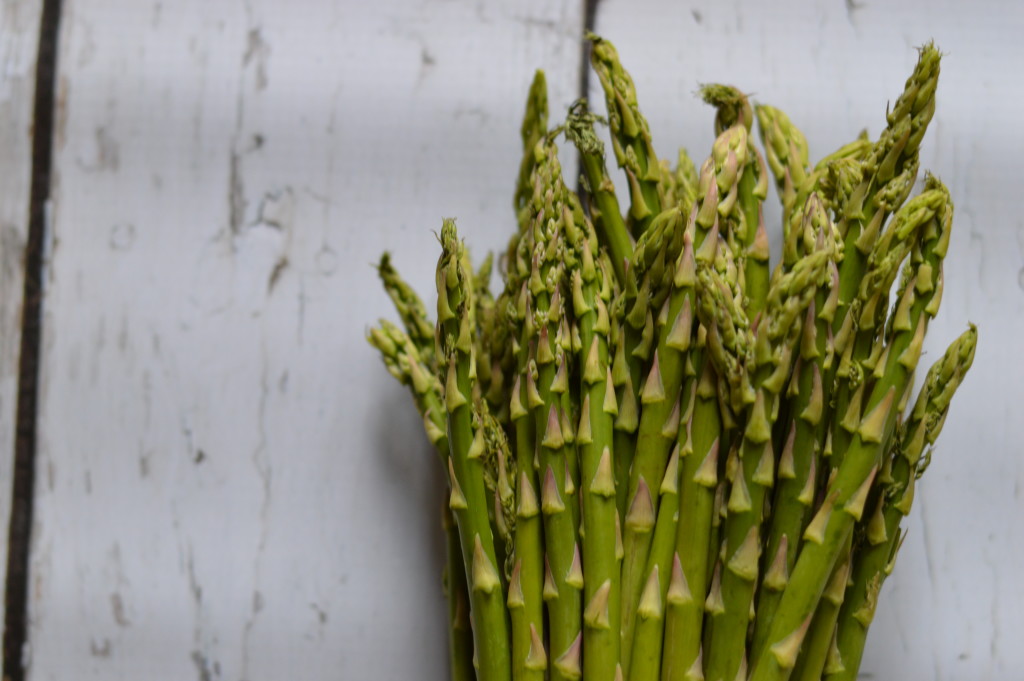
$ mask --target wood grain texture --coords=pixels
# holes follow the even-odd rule
[[[578,2],[523,2],[507,8],[467,2],[301,3],[186,1],[66,4],[63,18],[53,239],[45,324],[29,679],[442,679],[446,676],[445,611],[440,585],[442,477],[406,395],[389,377],[362,334],[389,307],[371,265],[385,248],[422,293],[431,294],[440,218],[455,214],[477,253],[503,245],[515,222],[510,201],[519,158],[518,125],[525,93],[536,65],[548,65],[556,111],[576,97],[581,6]]]
[[[864,678],[945,681],[972,679],[1013,681],[1024,667],[1024,609],[1024,584],[1016,576],[1024,561],[1024,461],[1024,421],[1017,415],[1024,396],[1018,341],[1024,331],[1024,226],[1020,213],[1019,164],[1024,142],[1018,118],[1024,98],[1016,84],[1024,67],[1024,53],[1019,48],[1024,16],[1018,3],[990,0],[964,5],[953,0],[786,2],[761,3],[752,1],[675,3],[601,0],[595,29],[615,42],[634,79],[657,146],[665,156],[684,143],[697,160],[710,152],[713,111],[692,96],[701,82],[726,82],[752,93],[757,101],[781,107],[806,134],[815,159],[854,137],[865,125],[874,136],[883,128],[886,103],[895,101],[916,59],[915,47],[933,38],[944,54],[935,119],[922,147],[921,165],[947,182],[957,207],[941,314],[930,326],[923,363],[934,361],[971,320],[979,326],[979,348],[972,372],[955,400],[931,466],[920,487],[897,568],[883,590],[861,671]],[[769,197],[768,225],[779,225],[779,209]],[[775,226],[773,253],[778,253],[779,233]]]
[[[42,0],[4,0],[0,5],[0,140],[0,526],[3,538],[0,542],[0,564],[6,568],[8,551],[6,542],[11,506],[13,452],[18,389],[18,365],[20,350],[24,277],[24,253],[27,240],[32,166],[32,126],[39,25],[42,7]],[[4,604],[0,602],[0,622],[4,614]]]

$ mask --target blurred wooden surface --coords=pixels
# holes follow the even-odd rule
[[[51,227],[47,268],[30,612],[29,679],[59,680],[446,678],[438,507],[443,485],[412,407],[362,338],[367,325],[391,311],[370,267],[384,249],[424,296],[432,296],[439,219],[454,214],[477,257],[503,246],[513,226],[511,207],[523,97],[535,67],[548,72],[554,119],[579,95],[583,2],[569,0],[490,3],[453,0],[282,3],[198,0],[118,2],[65,0],[61,27]],[[927,338],[931,358],[971,320],[981,327],[980,349],[923,483],[895,575],[885,588],[863,669],[865,678],[1017,680],[1024,663],[1024,585],[1016,574],[1024,566],[1023,421],[1015,414],[1024,394],[1017,339],[1024,333],[1024,236],[1017,165],[1024,148],[1020,126],[1023,12],[1014,2],[670,2],[600,1],[595,29],[614,41],[634,78],[658,148],[667,157],[682,143],[701,158],[711,145],[711,111],[692,96],[699,82],[730,82],[783,109],[807,134],[815,158],[855,136],[864,125],[876,135],[915,60],[914,46],[933,37],[945,53],[938,108],[921,160],[948,183],[958,206],[943,307]],[[10,443],[28,179],[32,88],[38,2],[4,0],[0,142],[0,442]],[[10,460],[0,456],[0,521],[5,524]]]

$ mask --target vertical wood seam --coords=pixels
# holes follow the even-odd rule
[[[577,99],[588,99],[589,93],[591,68],[589,56],[590,52],[590,42],[587,36],[593,32],[596,26],[596,19],[598,7],[600,0],[583,0],[583,34],[580,41],[581,47]],[[584,174],[582,154],[577,160],[577,180],[576,191],[579,196],[583,196],[582,178]]]
[[[62,0],[43,0],[36,65],[33,110],[31,175],[27,239],[24,256],[24,278],[13,464],[10,524],[8,530],[8,555],[5,586],[5,615],[3,645],[3,677],[5,681],[24,681],[24,654],[28,633],[28,609],[30,542],[33,516],[40,343],[43,295],[43,271],[47,208],[51,189],[58,35]]]

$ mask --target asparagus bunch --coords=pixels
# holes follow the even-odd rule
[[[676,166],[658,159],[630,77],[611,44],[592,34],[592,61],[604,91],[615,163],[625,173],[630,195],[619,202],[596,127],[604,122],[583,100],[572,106],[564,123],[551,129],[544,76],[539,71],[530,90],[522,130],[523,152],[514,199],[517,227],[503,259],[504,287],[495,298],[488,289],[490,258],[475,272],[452,219],[442,224],[435,321],[384,255],[378,269],[405,329],[383,320],[369,335],[391,373],[409,388],[449,484],[443,517],[449,551],[444,580],[449,601],[451,675],[457,681],[567,680],[608,681],[805,681],[855,679],[882,584],[893,568],[918,480],[974,355],[977,333],[972,325],[931,368],[912,407],[913,386],[928,323],[938,313],[953,212],[952,200],[940,180],[926,175],[923,192],[909,199],[918,171],[918,150],[934,110],[940,52],[927,44],[876,141],[864,135],[811,166],[806,138],[784,113],[723,84],[703,87],[703,98],[715,108],[713,142],[699,166],[681,149]],[[783,208],[783,250],[772,272],[763,209],[771,173]],[[570,190],[558,161],[558,141],[565,138],[580,151],[581,192]],[[754,143],[756,122],[765,152]]]

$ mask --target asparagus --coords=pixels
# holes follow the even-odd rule
[[[678,157],[676,169],[672,174],[675,178],[673,184],[675,192],[668,205],[676,205],[684,215],[689,215],[697,200],[699,178],[697,169],[685,149],[681,148],[678,153]]]
[[[778,280],[769,294],[764,318],[757,328],[755,340],[753,389],[756,395],[747,408],[747,421],[738,460],[733,470],[723,546],[725,559],[721,585],[724,610],[714,618],[706,673],[709,679],[734,679],[743,658],[754,590],[758,575],[761,543],[760,528],[766,495],[774,483],[774,455],[771,442],[771,430],[777,410],[776,403],[790,373],[793,349],[801,335],[802,319],[818,288],[828,281],[828,264],[835,261],[837,250],[830,221],[825,219],[816,224],[816,249],[796,263],[791,271]],[[808,202],[808,210],[814,210],[819,204]],[[808,221],[814,223],[814,214],[808,216]]]
[[[578,676],[579,659],[575,659],[581,631],[581,590],[583,586],[582,568],[572,496],[575,485],[570,469],[575,459],[572,428],[568,422],[563,397],[568,389],[565,325],[557,323],[565,318],[564,265],[559,256],[564,255],[566,234],[575,227],[553,140],[549,137],[537,146],[536,187],[535,202],[538,208],[530,233],[533,241],[533,265],[527,292],[531,298],[537,332],[535,362],[530,374],[536,385],[527,393],[534,420],[536,452],[541,482],[541,504],[545,541],[545,570],[544,597],[547,602],[550,629],[551,677],[557,679]]]
[[[408,337],[431,374],[436,372],[436,365],[434,357],[434,325],[428,318],[424,304],[407,282],[402,279],[391,263],[390,254],[386,252],[382,255],[377,268],[379,276],[387,293],[392,301],[407,331]]]
[[[534,422],[529,416],[528,394],[532,379],[530,369],[533,355],[525,350],[530,348],[533,335],[533,318],[526,280],[530,252],[529,239],[521,238],[514,242],[515,248],[499,310],[504,310],[515,370],[509,401],[509,416],[513,428],[518,476],[516,482],[516,518],[513,557],[514,562],[506,601],[511,619],[512,678],[540,681],[547,667],[547,654],[545,648],[542,591],[543,569],[543,549],[539,511],[539,494],[534,455]]]
[[[506,608],[502,595],[493,535],[489,519],[480,453],[483,448],[482,429],[474,432],[472,420],[472,390],[475,368],[473,360],[472,320],[473,308],[471,277],[463,263],[464,247],[458,238],[454,220],[446,220],[441,231],[442,254],[438,264],[437,283],[438,303],[436,343],[439,361],[445,368],[444,394],[450,455],[448,459],[451,490],[449,503],[457,522],[470,593],[470,612],[473,622],[475,660],[480,681],[501,681],[511,678],[507,640]]]
[[[732,353],[731,359],[721,363],[743,367],[745,348],[735,343],[723,344],[719,340],[724,333],[704,302],[720,288],[709,290],[710,272],[714,268],[719,244],[719,189],[713,157],[703,165],[699,183],[700,200],[692,213],[690,221],[698,235],[702,234],[700,248],[695,255],[695,271],[685,273],[693,278],[700,295],[695,306],[695,318],[705,312],[694,338],[690,361],[696,367],[685,427],[679,430],[680,452],[683,457],[679,502],[675,552],[668,595],[663,662],[663,677],[667,679],[683,679],[697,663],[699,669],[704,600],[707,592],[708,556],[714,544],[710,536],[716,488],[718,484],[719,452],[724,449],[716,386],[718,379],[705,347],[709,327],[717,352]],[[735,319],[726,315],[720,322],[731,341],[729,333],[735,325],[744,323],[738,314]],[[726,146],[738,132],[730,128],[719,135],[718,148]],[[736,272],[723,257],[719,275],[729,277]],[[697,270],[704,272],[705,284],[698,286]],[[723,249],[723,256],[729,256],[732,252]]]
[[[715,130],[716,135],[733,126],[742,126],[746,132],[747,147],[740,162],[740,176],[736,187],[739,210],[735,212],[734,226],[727,232],[733,240],[730,244],[739,256],[743,266],[747,314],[752,319],[756,318],[764,306],[769,286],[769,246],[761,206],[767,195],[767,171],[763,157],[757,149],[750,135],[754,115],[746,95],[735,87],[723,85],[706,85],[701,88],[704,101],[716,107]]]
[[[632,257],[633,244],[623,219],[613,183],[609,176],[605,163],[603,145],[593,129],[597,117],[588,112],[586,100],[580,100],[570,109],[565,128],[566,135],[576,147],[580,155],[583,176],[592,198],[591,213],[602,244],[608,250],[617,280],[624,281],[626,277],[625,267]]]
[[[919,237],[919,232],[943,207],[948,197],[944,188],[937,187],[933,177],[926,181],[927,190],[902,207],[883,234],[874,245],[866,263],[866,271],[856,295],[846,310],[840,309],[840,314],[846,312],[833,346],[836,357],[833,369],[828,375],[829,381],[835,375],[835,411],[845,416],[832,422],[832,443],[836,453],[831,462],[833,467],[838,467],[856,429],[852,414],[851,404],[860,402],[865,385],[864,374],[877,368],[883,347],[879,340],[888,306],[888,296],[901,264]]]
[[[834,261],[827,264],[828,275],[808,307],[799,343],[799,351],[789,388],[792,395],[788,410],[792,418],[783,433],[784,443],[778,456],[775,493],[765,547],[765,573],[757,604],[758,616],[755,623],[751,649],[755,655],[761,650],[784,587],[795,562],[801,536],[816,494],[817,473],[823,465],[820,456],[819,440],[827,419],[827,408],[822,377],[830,366],[831,358],[828,352],[828,335],[838,296],[838,268]],[[832,233],[834,228],[819,197],[815,194],[808,200],[804,213],[803,230],[812,241],[825,230]]]
[[[788,226],[796,201],[796,187],[802,184],[810,172],[807,141],[802,132],[792,123],[787,115],[779,109],[766,105],[758,105],[755,109],[760,135],[765,149],[767,162],[775,179],[776,186],[783,209],[782,221],[784,226]]]
[[[387,368],[398,381],[410,388],[429,440],[439,455],[442,467],[446,467],[448,444],[441,386],[427,362],[419,355],[419,345],[408,334],[386,320],[380,320],[380,328],[371,329],[368,340],[381,354]],[[442,511],[442,524],[445,534],[447,560],[443,573],[444,588],[449,606],[449,658],[452,681],[471,681],[476,677],[472,666],[473,642],[469,619],[468,590],[464,565],[461,557],[459,537],[449,508],[445,506]],[[401,292],[402,296],[393,296],[396,306],[408,325],[417,328],[418,322],[426,319],[425,309],[417,296],[392,267],[388,259],[383,256],[380,269],[387,272],[387,277],[382,276],[389,291]],[[416,310],[416,315],[409,315],[407,310]]]
[[[657,187],[662,169],[652,145],[650,132],[646,119],[639,110],[635,88],[632,79],[620,62],[617,51],[610,42],[591,33],[586,36],[592,41],[591,63],[600,80],[606,99],[614,153],[618,164],[626,174],[630,192],[630,224],[633,235],[638,237],[647,229],[651,221],[662,209],[658,199]]]
[[[385,254],[377,270],[406,330],[385,321],[368,333],[390,373],[408,387],[448,477],[446,589],[453,679],[654,681],[801,681],[854,679],[881,585],[891,569],[902,536],[899,528],[956,390],[972,361],[977,333],[972,326],[931,370],[913,409],[905,415],[928,321],[938,312],[952,217],[950,193],[930,175],[921,194],[910,199],[921,140],[933,112],[939,52],[927,45],[876,143],[864,135],[811,165],[805,138],[781,110],[758,105],[733,86],[703,86],[704,99],[716,107],[714,145],[699,170],[681,149],[675,167],[657,157],[631,81],[610,44],[592,35],[592,57],[608,106],[613,151],[631,189],[628,215],[622,215],[594,127],[605,123],[582,100],[572,105],[564,125],[549,131],[546,84],[540,71],[531,85],[521,132],[523,151],[514,199],[518,225],[499,264],[505,283],[498,297],[490,294],[491,257],[475,270],[451,220],[442,225],[436,325]],[[770,167],[783,207],[783,251],[771,276],[763,211]],[[555,141],[563,132],[581,154],[581,196],[565,187]],[[756,116],[767,157],[765,161],[750,132]],[[888,298],[898,276],[901,280],[892,309]]]
[[[880,359],[876,366],[877,377],[865,401],[858,428],[826,492],[827,496],[804,534],[805,542],[770,627],[764,650],[758,655],[750,676],[751,681],[784,680],[788,678],[817,605],[848,534],[863,514],[867,493],[880,466],[883,446],[894,428],[899,401],[907,390],[919,357],[927,323],[938,311],[943,259],[947,251],[952,217],[952,204],[946,193],[945,204],[925,226],[912,255],[911,266],[905,271],[893,323],[894,331],[884,350],[884,362]],[[932,186],[945,194],[945,189],[935,179]]]
[[[610,323],[607,307],[611,294],[606,260],[595,259],[596,235],[589,229],[582,237],[580,265],[573,273],[574,314],[578,321],[581,346],[579,357],[582,402],[577,439],[581,461],[582,510],[587,533],[583,544],[584,596],[584,648],[588,653],[584,659],[583,674],[586,679],[611,680],[619,658],[620,584],[619,557],[616,550],[617,514],[613,460],[613,420],[612,407],[606,398],[612,389],[608,354]]]
[[[685,244],[681,252],[675,247],[682,235],[682,216],[676,208],[659,216],[639,244],[634,260],[639,270],[645,257],[651,257],[641,291],[661,289],[661,278],[665,278],[672,293],[662,302],[648,293],[641,294],[626,318],[627,323],[637,325],[643,318],[651,336],[657,335],[656,345],[651,351],[651,364],[638,395],[642,404],[633,462],[629,470],[627,494],[629,509],[625,517],[624,545],[625,553],[622,569],[622,660],[624,669],[629,669],[636,612],[647,576],[645,571],[659,504],[657,486],[663,478],[674,433],[664,435],[663,431],[677,401],[682,379],[681,365],[688,338],[685,328],[692,316],[692,286],[685,282],[676,285],[673,272],[692,268],[693,247]],[[662,308],[664,314],[659,313],[658,331],[654,332],[652,310]],[[678,340],[671,333],[678,326],[685,340]],[[671,263],[678,258],[678,263],[666,269],[664,261]]]
[[[840,272],[839,314],[832,329],[837,332],[844,316],[841,312],[853,298],[861,279],[867,256],[887,216],[899,207],[916,178],[918,153],[921,142],[934,113],[940,54],[932,43],[921,48],[917,64],[896,104],[886,117],[888,125],[864,162],[863,179],[838,225],[845,240],[844,259]]]
[[[820,681],[824,670],[834,647],[837,617],[845,596],[846,585],[850,575],[852,542],[852,534],[842,549],[836,565],[832,572],[815,614],[791,676],[796,681]]]
[[[662,671],[663,679],[685,679],[690,671],[701,671],[700,651],[704,603],[707,593],[707,557],[714,543],[711,539],[712,520],[718,476],[721,429],[716,392],[717,381],[711,362],[705,361],[700,378],[695,382],[690,399],[689,416],[680,428],[679,443],[682,459],[676,542],[668,591]],[[706,331],[697,333],[698,338],[708,335]],[[694,354],[702,350],[698,345]]]
[[[548,133],[548,99],[546,77],[542,70],[537,70],[528,92],[526,107],[520,133],[524,152],[519,171],[514,198],[514,204],[521,229],[530,220],[531,202],[534,192],[533,181],[533,172],[536,161],[533,152],[537,144]]]
[[[866,527],[865,535],[868,545],[855,557],[852,578],[839,618],[834,664],[824,675],[830,681],[855,680],[867,634],[882,584],[891,572],[902,538],[899,531],[900,522],[910,511],[914,495],[915,482],[923,473],[931,457],[923,455],[926,446],[934,445],[944,423],[953,396],[973,362],[977,339],[976,327],[972,326],[950,345],[943,357],[932,366],[910,417],[901,427],[889,465],[890,469],[889,480],[880,491],[879,506]]]

